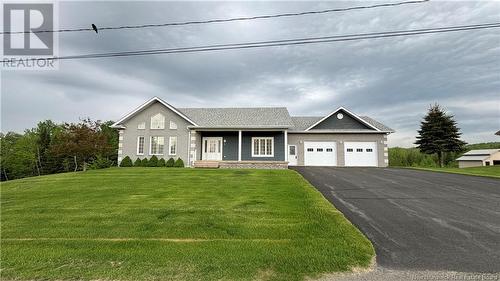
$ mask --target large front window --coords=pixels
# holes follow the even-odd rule
[[[164,129],[165,127],[165,117],[161,114],[159,113],[151,117],[151,129]]]
[[[164,137],[160,136],[153,136],[151,137],[150,148],[150,155],[163,155],[164,145]]]
[[[252,140],[252,157],[273,157],[274,155],[274,138],[272,137],[253,137]]]

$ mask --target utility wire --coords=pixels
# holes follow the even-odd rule
[[[369,33],[315,37],[266,41],[226,44],[209,45],[189,47],[145,50],[89,54],[83,55],[62,56],[42,59],[63,60],[97,58],[122,57],[132,56],[164,54],[201,52],[227,50],[256,48],[300,45],[321,43],[347,41],[349,41],[395,37],[412,36],[417,35],[439,33],[473,30],[493,28],[500,28],[500,22],[492,23],[432,28],[397,31],[392,31]]]
[[[158,27],[178,26],[217,23],[241,21],[286,17],[320,14],[339,12],[355,10],[368,9],[383,7],[391,7],[412,4],[417,4],[431,1],[429,0],[416,0],[414,1],[406,1],[402,2],[378,4],[363,6],[359,6],[312,11],[292,13],[286,13],[270,15],[263,15],[247,17],[242,17],[223,19],[202,20],[198,21],[174,22],[169,23],[153,24],[131,25],[108,27],[98,27],[98,31],[105,30],[136,29]],[[36,31],[12,31],[0,32],[0,34],[13,34],[36,33],[58,32],[56,33],[68,32],[95,31],[91,28],[74,28],[72,29],[44,30]]]

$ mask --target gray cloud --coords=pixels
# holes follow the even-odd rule
[[[176,106],[286,106],[296,115],[323,115],[342,105],[357,113],[372,116],[398,131],[389,138],[391,145],[411,146],[420,121],[429,105],[438,102],[456,116],[466,141],[473,142],[499,140],[492,133],[500,128],[500,35],[494,29],[410,37],[320,44],[302,46],[203,53],[63,61],[58,71],[44,72],[3,71],[1,83],[2,131],[19,131],[34,126],[37,121],[49,118],[58,121],[76,121],[81,117],[115,120],[152,96],[159,96]],[[60,54],[64,55],[268,40],[420,28],[499,21],[500,2],[455,2],[451,1],[341,13],[257,21],[110,32],[60,34]],[[219,18],[354,6],[361,2],[340,2],[60,2],[60,27],[87,27],[92,23],[102,26],[108,26]]]

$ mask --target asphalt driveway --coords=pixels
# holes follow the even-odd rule
[[[377,264],[384,268],[395,269],[455,271],[462,272],[478,272],[493,273],[500,272],[500,180],[480,177],[402,169],[376,168],[293,167],[313,185],[371,240],[375,247],[377,255]]]

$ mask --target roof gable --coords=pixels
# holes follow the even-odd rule
[[[125,127],[121,124],[131,118],[152,104],[156,102],[158,102],[172,111],[191,124],[195,126],[199,126],[184,114],[174,107],[157,97],[153,97],[153,98],[149,100],[131,112],[129,113],[113,124],[112,123],[111,127],[116,128],[123,128]]]
[[[348,129],[357,130],[363,130],[382,131],[376,127],[357,115],[342,107],[340,107],[308,127],[305,131],[316,130],[336,130],[340,129],[344,130]],[[340,116],[338,114],[343,114]]]

